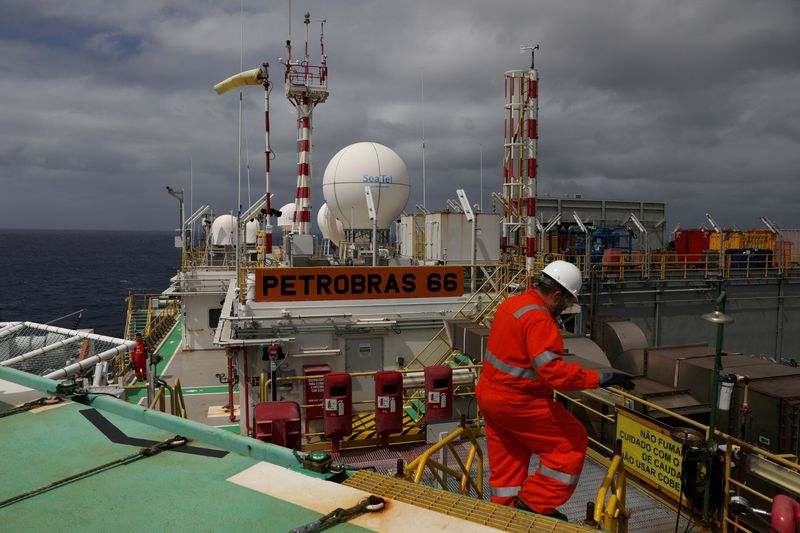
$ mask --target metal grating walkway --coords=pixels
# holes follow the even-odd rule
[[[535,515],[485,501],[458,495],[452,493],[365,471],[360,471],[344,482],[345,485],[384,497],[389,498],[504,531],[546,533],[568,533],[589,531],[585,527]]]
[[[627,486],[626,503],[631,516],[628,524],[630,532],[662,533],[671,533],[675,531],[676,513],[629,482]],[[355,467],[374,466],[380,474],[395,475],[397,459],[402,459],[406,464],[428,449],[428,444],[421,443],[412,445],[394,446],[387,450],[375,449],[345,450],[338,459]],[[608,469],[590,456],[587,456],[578,486],[570,500],[558,509],[567,515],[573,525],[580,522],[586,516],[586,503],[595,501],[597,492]],[[423,486],[440,488],[433,476],[426,471],[421,481]],[[488,461],[484,465],[484,498],[488,500],[489,489],[488,482]],[[466,458],[469,448],[468,443],[456,443],[456,448],[462,458]],[[458,495],[458,483],[450,479],[449,488],[454,498],[463,498]],[[538,456],[533,456],[529,473],[533,473],[538,466]],[[678,530],[686,530],[687,522],[683,517]],[[486,458],[485,440],[482,436],[480,440]],[[532,516],[528,514],[516,512],[515,516]],[[456,461],[451,457],[448,462],[453,465]],[[470,502],[480,502],[472,498],[466,500]],[[436,507],[441,512],[447,512]],[[528,531],[523,529],[513,531]]]

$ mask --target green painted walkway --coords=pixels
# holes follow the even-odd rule
[[[181,342],[183,318],[181,316],[177,321],[165,339],[157,349],[155,353],[161,356],[162,360],[156,366],[156,376],[160,376],[163,372],[169,362],[177,352],[180,346]],[[146,389],[137,389],[139,390],[128,389],[126,396],[127,401],[135,404],[147,396]]]

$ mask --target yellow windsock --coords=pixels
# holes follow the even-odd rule
[[[258,85],[262,84],[263,77],[262,68],[255,68],[232,76],[214,86],[214,90],[220,95],[232,89],[243,86],[250,85]]]

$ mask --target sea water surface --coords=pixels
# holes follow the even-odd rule
[[[78,328],[93,328],[99,334],[121,337],[124,333],[127,306],[126,297],[130,291],[158,293],[169,287],[169,279],[177,273],[180,265],[180,253],[175,247],[172,232],[82,231],[52,230],[0,230],[0,321],[28,321],[46,323],[85,307]],[[53,324],[62,327],[73,328],[76,324],[74,316]]]

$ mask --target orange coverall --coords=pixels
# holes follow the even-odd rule
[[[543,300],[533,288],[510,298],[498,307],[484,355],[484,366],[477,388],[477,401],[485,419],[490,475],[491,501],[511,506],[517,496],[534,511],[541,514],[552,514],[555,508],[567,501],[574,491],[582,469],[587,445],[587,431],[562,405],[552,400],[553,390],[570,391],[597,388],[601,377],[597,371],[584,369],[578,364],[565,362],[560,356],[563,352],[563,338]],[[541,464],[534,475],[528,476],[529,461],[534,453],[539,455]]]
[[[149,354],[149,348],[143,339],[136,339],[137,346],[131,353],[131,358],[134,364],[136,379],[140,381],[147,381],[147,358]]]

